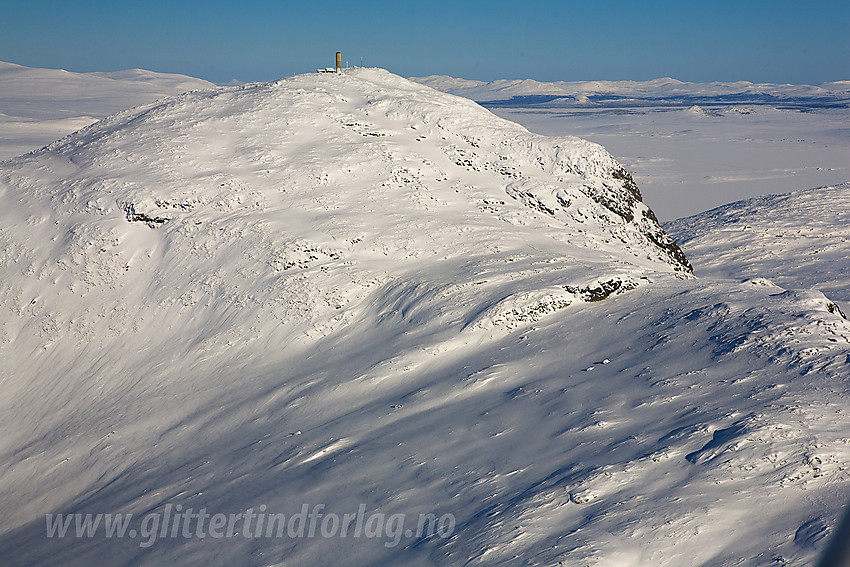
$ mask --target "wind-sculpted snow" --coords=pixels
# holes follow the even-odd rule
[[[816,288],[841,305],[850,306],[850,231],[850,182],[838,185],[750,199],[729,204],[698,215],[667,223],[668,227],[693,255],[699,258],[699,273],[708,276],[734,278],[765,277],[784,287]]]
[[[804,563],[816,555],[841,505],[846,474],[848,323],[821,293],[777,287],[763,279],[700,281],[645,205],[630,175],[598,145],[571,138],[544,139],[469,102],[374,69],[347,73],[297,76],[273,83],[190,93],[114,115],[38,152],[4,163],[0,173],[0,468],[0,555],[8,565],[165,565],[523,565],[527,564],[668,565]],[[266,534],[239,523],[227,537],[199,537],[194,525],[158,530],[155,537],[46,537],[46,513],[161,514],[179,508],[225,515],[259,511],[291,517],[308,504],[330,514],[404,514],[412,528],[419,513],[454,518],[449,531],[391,537]]]

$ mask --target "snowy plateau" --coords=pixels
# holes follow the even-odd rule
[[[0,61],[0,160],[7,159],[43,146],[76,130],[89,125],[106,116],[130,107],[150,102],[169,95],[176,95],[188,90],[212,88],[213,84],[203,80],[181,75],[159,73],[138,69],[115,72],[75,73],[62,70],[32,68]]]
[[[577,138],[536,135],[473,102],[376,69],[351,69],[343,73],[299,75],[268,83],[198,89],[119,111],[39,150],[0,162],[0,551],[4,565],[235,565],[244,566],[385,565],[750,566],[814,564],[850,496],[850,327],[842,312],[847,306],[849,184],[740,202],[669,223],[665,232],[643,199],[633,176],[600,145]],[[178,508],[231,516],[261,512],[294,518],[304,506],[338,519],[364,509],[370,518],[402,518],[406,529],[384,536],[269,533],[244,524],[221,538],[166,526],[145,540],[139,518],[162,517]],[[132,513],[127,537],[46,534],[46,517]],[[415,534],[416,517],[429,514],[452,522],[436,533]]]

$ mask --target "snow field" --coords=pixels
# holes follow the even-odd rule
[[[573,138],[545,139],[488,113],[470,101],[445,95],[379,70],[361,69],[342,76],[297,76],[274,83],[186,94],[119,113],[35,153],[4,163],[0,172],[0,266],[5,284],[0,293],[0,451],[7,497],[0,501],[0,551],[16,565],[89,564],[106,556],[114,564],[181,564],[318,565],[345,559],[348,564],[606,565],[803,564],[815,558],[846,496],[848,324],[825,295],[748,276],[692,278],[619,166],[600,146]],[[134,539],[44,538],[44,514],[60,512],[131,512],[140,516],[170,504],[227,513],[260,507],[290,515],[306,504],[324,504],[335,514],[367,509],[389,514],[450,513],[458,520],[451,537],[405,538],[392,550],[380,540],[333,538],[163,538],[145,549]]]

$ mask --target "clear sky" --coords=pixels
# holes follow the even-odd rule
[[[529,78],[540,80],[644,80],[667,76],[694,82],[741,80],[817,84],[827,81],[850,79],[850,0],[690,1],[686,0],[446,1],[263,1],[173,0],[169,1],[3,0],[0,4],[0,60],[33,67],[62,68],[73,71],[106,71],[135,68],[187,74],[217,82],[270,80],[331,65],[338,49],[350,64],[384,67],[403,76],[442,74],[474,79]]]

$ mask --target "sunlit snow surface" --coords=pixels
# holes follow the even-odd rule
[[[0,556],[10,565],[585,565],[800,565],[815,558],[847,497],[849,328],[831,299],[806,287],[737,273],[693,279],[662,245],[643,204],[634,202],[618,213],[629,194],[617,164],[601,147],[572,138],[546,139],[495,117],[476,105],[374,69],[343,75],[304,75],[269,84],[192,93],[117,114],[45,149],[2,164],[0,171],[0,373],[0,487]],[[394,548],[381,538],[165,537],[144,548],[137,538],[45,538],[45,513],[74,512],[148,514],[170,504],[228,514],[260,509],[291,515],[306,505],[326,504],[326,513],[376,512],[453,514],[457,523],[450,537],[405,538]]]

